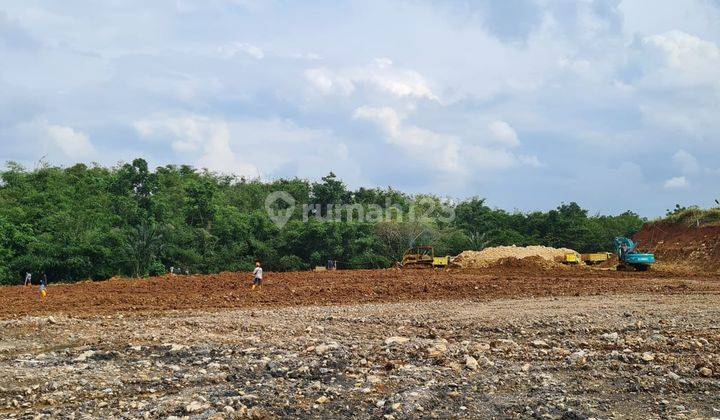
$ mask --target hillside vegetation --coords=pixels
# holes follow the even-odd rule
[[[487,206],[481,197],[453,203],[431,195],[409,195],[390,188],[350,190],[332,173],[316,182],[299,179],[283,179],[267,182],[219,175],[185,166],[164,166],[151,171],[144,159],[110,168],[79,164],[68,168],[45,166],[32,171],[10,162],[0,176],[0,283],[19,283],[25,272],[46,272],[51,282],[109,278],[113,276],[144,276],[165,273],[172,266],[194,273],[250,270],[256,259],[262,260],[266,269],[281,271],[308,269],[334,258],[340,268],[379,268],[391,266],[411,244],[434,244],[437,254],[456,254],[464,250],[477,250],[496,245],[542,245],[573,248],[579,251],[609,250],[614,236],[635,234],[645,221],[636,214],[627,212],[614,216],[590,215],[576,203],[563,204],[548,212],[509,212]],[[282,229],[273,223],[265,208],[265,198],[275,191],[286,191],[296,200],[296,207],[289,221]],[[334,221],[327,204],[342,203],[364,209],[380,206],[384,210],[374,219]],[[304,213],[303,204],[321,204],[313,211]],[[410,221],[410,213],[419,216]]]

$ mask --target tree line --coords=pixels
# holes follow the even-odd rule
[[[315,182],[301,179],[282,179],[266,182],[213,173],[188,166],[168,165],[151,170],[142,158],[110,168],[80,164],[65,168],[45,165],[31,171],[11,161],[0,174],[0,284],[20,283],[25,272],[45,272],[51,282],[106,279],[117,275],[138,277],[164,274],[173,266],[194,273],[213,273],[223,271],[250,271],[257,259],[270,271],[304,270],[336,259],[340,268],[383,268],[392,266],[410,245],[434,245],[437,255],[454,255],[464,250],[480,250],[489,246],[534,244],[569,247],[579,251],[610,250],[613,236],[634,234],[645,221],[632,211],[613,216],[590,215],[576,203],[563,204],[548,212],[509,212],[488,206],[484,199],[477,197],[457,202],[430,195],[409,195],[391,188],[360,188],[352,191],[332,173]],[[266,208],[266,197],[280,190],[288,193],[296,203],[291,209],[282,201],[271,203],[273,210],[291,212],[283,228],[274,223]],[[330,205],[351,205],[345,211],[381,209],[380,217],[326,217]]]

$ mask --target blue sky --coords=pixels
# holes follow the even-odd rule
[[[256,1],[252,0],[62,1],[11,0],[0,3],[0,161],[15,160],[32,169],[41,158],[59,166],[82,162],[110,165],[144,156],[152,165],[189,164],[220,172],[270,179],[298,176],[315,180],[332,170],[351,186],[389,186],[406,191],[462,198],[478,195],[488,198],[489,204],[511,210],[547,209],[574,200],[594,212],[613,213],[630,209],[652,218],[677,203],[710,206],[720,190],[720,0],[593,1],[589,0],[371,1]]]

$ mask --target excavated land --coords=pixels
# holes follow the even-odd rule
[[[533,260],[514,259],[483,270],[381,270],[287,273],[267,273],[263,290],[249,291],[250,277],[245,274],[225,273],[213,276],[181,276],[49,286],[48,300],[40,303],[37,287],[0,287],[0,418],[161,418],[165,419],[302,418],[697,418],[720,418],[720,276],[655,272],[619,272],[581,267],[540,269]]]
[[[204,276],[168,276],[145,279],[114,279],[107,281],[48,286],[48,300],[41,301],[36,287],[15,286],[0,288],[0,318],[57,313],[79,316],[120,312],[144,312],[199,309],[214,310],[233,308],[323,305],[341,305],[412,300],[463,299],[489,300],[503,298],[593,295],[648,292],[668,294],[694,292],[713,292],[720,289],[720,285],[713,276],[677,276],[670,272],[622,272],[575,267],[542,268],[532,259],[498,261],[493,268],[482,270],[432,270],[426,269],[350,270],[327,272],[268,273],[261,292],[250,290],[251,276],[245,273],[226,273]]]
[[[706,225],[697,225],[679,222],[660,221],[646,224],[633,238],[640,243],[640,248],[647,252],[653,252],[658,260],[657,267],[661,269],[691,273],[703,272],[720,274],[720,222]]]

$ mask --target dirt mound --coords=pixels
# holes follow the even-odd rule
[[[490,268],[511,268],[535,270],[543,271],[544,270],[550,270],[562,267],[563,268],[567,268],[567,266],[551,261],[549,261],[539,256],[530,256],[522,258],[510,257],[506,257],[489,263],[487,267]]]
[[[483,268],[488,267],[500,260],[510,258],[514,258],[520,260],[530,257],[536,257],[545,261],[551,265],[555,266],[562,265],[555,262],[557,257],[562,257],[568,253],[573,253],[579,255],[576,251],[566,248],[556,248],[541,246],[529,246],[525,247],[509,246],[499,246],[484,249],[483,251],[465,251],[456,257],[454,262],[463,268]]]
[[[716,224],[710,225],[690,225],[686,223],[655,222],[646,224],[633,238],[639,245],[640,250],[654,253],[658,262],[654,265],[660,269],[670,269],[674,271],[686,271],[720,273],[720,225]]]

